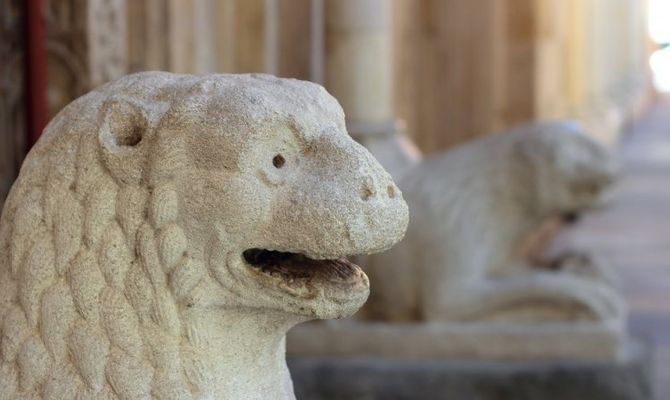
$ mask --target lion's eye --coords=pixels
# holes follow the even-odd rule
[[[272,162],[275,168],[279,168],[278,169],[283,167],[285,163],[285,159],[284,158],[281,154],[278,154],[273,157]]]

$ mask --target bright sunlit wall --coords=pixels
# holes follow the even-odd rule
[[[658,44],[661,48],[653,53],[650,58],[650,66],[652,70],[654,86],[658,90],[664,92],[670,92],[670,0],[649,0],[649,32],[653,41]]]

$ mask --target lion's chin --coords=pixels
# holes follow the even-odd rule
[[[317,318],[334,318],[345,317],[353,313],[363,305],[369,293],[369,282],[367,277],[360,267],[344,258],[328,260],[312,259],[303,254],[260,249],[250,249],[243,252],[243,258],[251,270],[258,278],[274,289],[278,289],[305,304],[298,308],[297,313]]]

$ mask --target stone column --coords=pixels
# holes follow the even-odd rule
[[[400,131],[401,124],[394,118],[392,107],[391,4],[390,0],[325,0],[325,7],[325,86],[341,103],[347,117],[348,130],[353,137],[368,148],[396,179],[402,172],[417,156],[408,140],[403,138]]]
[[[130,73],[144,70],[167,70],[169,63],[169,43],[165,39],[169,34],[168,9],[167,0],[145,0],[143,1],[131,1],[127,3],[128,55],[128,67]]]
[[[90,83],[93,88],[109,81],[125,75],[128,71],[127,28],[126,0],[87,0],[87,33],[88,56],[86,60],[88,65],[88,71],[90,75]]]
[[[345,109],[349,123],[353,125],[363,123],[383,123],[392,119],[391,102],[391,78],[390,11],[389,2],[385,0],[327,0],[326,5],[326,84]]]
[[[49,118],[53,117],[60,109],[73,100],[98,85],[128,73],[127,12],[125,0],[46,0],[44,4],[45,34],[45,42],[47,65],[47,101]]]

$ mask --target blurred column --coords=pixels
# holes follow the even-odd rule
[[[198,74],[211,73],[242,73],[261,72],[304,79],[309,78],[310,42],[310,0],[148,0],[129,3],[129,14],[131,30],[130,52],[132,59],[132,70],[162,69],[173,72]],[[156,55],[162,57],[160,68],[151,67],[157,57],[149,58],[148,53],[141,50],[146,47],[157,48]],[[150,39],[159,37],[163,46],[149,46]],[[163,3],[163,8],[154,6]]]
[[[26,118],[25,53],[25,8],[22,0],[4,0],[0,2],[2,6],[0,13],[0,48],[0,101],[0,208],[17,174],[26,149]]]
[[[359,123],[384,123],[392,119],[391,104],[391,76],[390,9],[388,0],[327,0],[325,12],[326,24],[326,84],[345,109],[349,122],[353,125]]]
[[[585,101],[586,75],[585,77],[586,70],[585,63],[587,58],[586,49],[586,3],[582,0],[567,0],[566,5],[568,8],[568,18],[566,24],[567,28],[567,42],[564,63],[566,71],[565,89],[567,105],[567,114],[573,117],[580,117],[583,109],[583,105]]]
[[[267,27],[266,22],[268,21],[265,8],[266,4],[266,0],[236,0],[236,29],[235,33],[236,57],[236,72],[265,72],[269,63],[266,58],[268,52],[266,42],[268,38],[266,31]]]
[[[214,10],[215,22],[213,31],[215,35],[214,41],[216,61],[216,72],[220,72],[231,73],[236,71],[237,58],[236,55],[236,7],[236,0],[219,0],[214,2]]]
[[[550,41],[550,27],[542,27],[538,17],[540,8],[536,0],[502,0],[487,3],[486,8],[476,15],[483,32],[476,61],[471,64],[482,64],[479,74],[471,78],[472,86],[476,87],[478,82],[485,82],[475,95],[477,97],[491,97],[493,105],[489,107],[481,106],[464,110],[467,114],[462,118],[474,121],[479,119],[484,120],[478,124],[471,122],[464,126],[471,126],[469,134],[460,140],[470,140],[477,136],[486,135],[534,119],[538,109],[537,88],[545,84],[537,73],[540,64],[547,64],[546,60],[540,60],[538,54],[542,52],[547,53],[549,46],[541,46],[537,39],[539,31]],[[457,46],[466,46],[465,40],[461,39]],[[486,10],[492,14],[484,20]],[[461,93],[466,94],[467,88],[461,89]],[[488,76],[489,81],[484,80]]]
[[[324,0],[310,0],[310,22],[309,26],[310,32],[310,46],[309,50],[310,56],[309,64],[310,72],[310,80],[323,85],[324,76],[324,4]]]
[[[279,34],[280,24],[279,5],[278,0],[264,0],[264,72],[270,74],[277,75],[279,68]]]
[[[63,107],[73,100],[96,86],[128,73],[127,8],[126,0],[44,0],[45,38],[47,78],[47,102],[49,119]]]
[[[171,72],[180,73],[194,73],[196,68],[196,32],[195,28],[196,20],[195,1],[172,0],[168,0],[168,34],[167,38],[169,47],[169,67]]]
[[[126,0],[87,0],[87,33],[88,55],[87,60],[91,86],[95,87],[126,74],[128,69],[127,48],[127,27]]]
[[[566,55],[566,48],[569,43],[567,34],[569,17],[569,1],[540,1],[535,7],[535,17],[536,21],[535,36],[535,109],[534,118],[539,119],[553,119],[565,117],[567,108],[566,88],[567,84]]]
[[[169,63],[169,50],[168,41],[164,39],[168,34],[168,13],[167,0],[152,0],[134,1],[127,2],[128,56],[128,66],[129,72],[135,72],[143,70],[167,70]]]
[[[407,132],[425,152],[434,152],[490,133],[514,121],[523,120],[532,112],[533,100],[531,93],[533,86],[532,72],[533,64],[532,22],[530,0],[481,0],[473,1],[451,0],[393,0],[393,47],[394,109],[396,114],[406,120],[408,125]]]
[[[194,46],[195,50],[195,60],[194,71],[198,74],[203,74],[215,72],[216,68],[215,45],[216,34],[215,27],[217,24],[214,13],[216,0],[195,0],[194,18],[195,40]]]
[[[351,135],[370,150],[396,179],[417,157],[417,154],[401,132],[401,124],[395,119],[392,109],[391,0],[325,0],[325,86],[341,103],[347,117],[347,126]]]
[[[275,0],[216,0],[217,19],[214,24],[217,35],[217,50],[218,56],[217,63],[218,71],[236,73],[261,72],[268,72],[268,68],[275,69],[276,62],[267,58],[276,52],[276,39],[272,36],[278,24]]]

